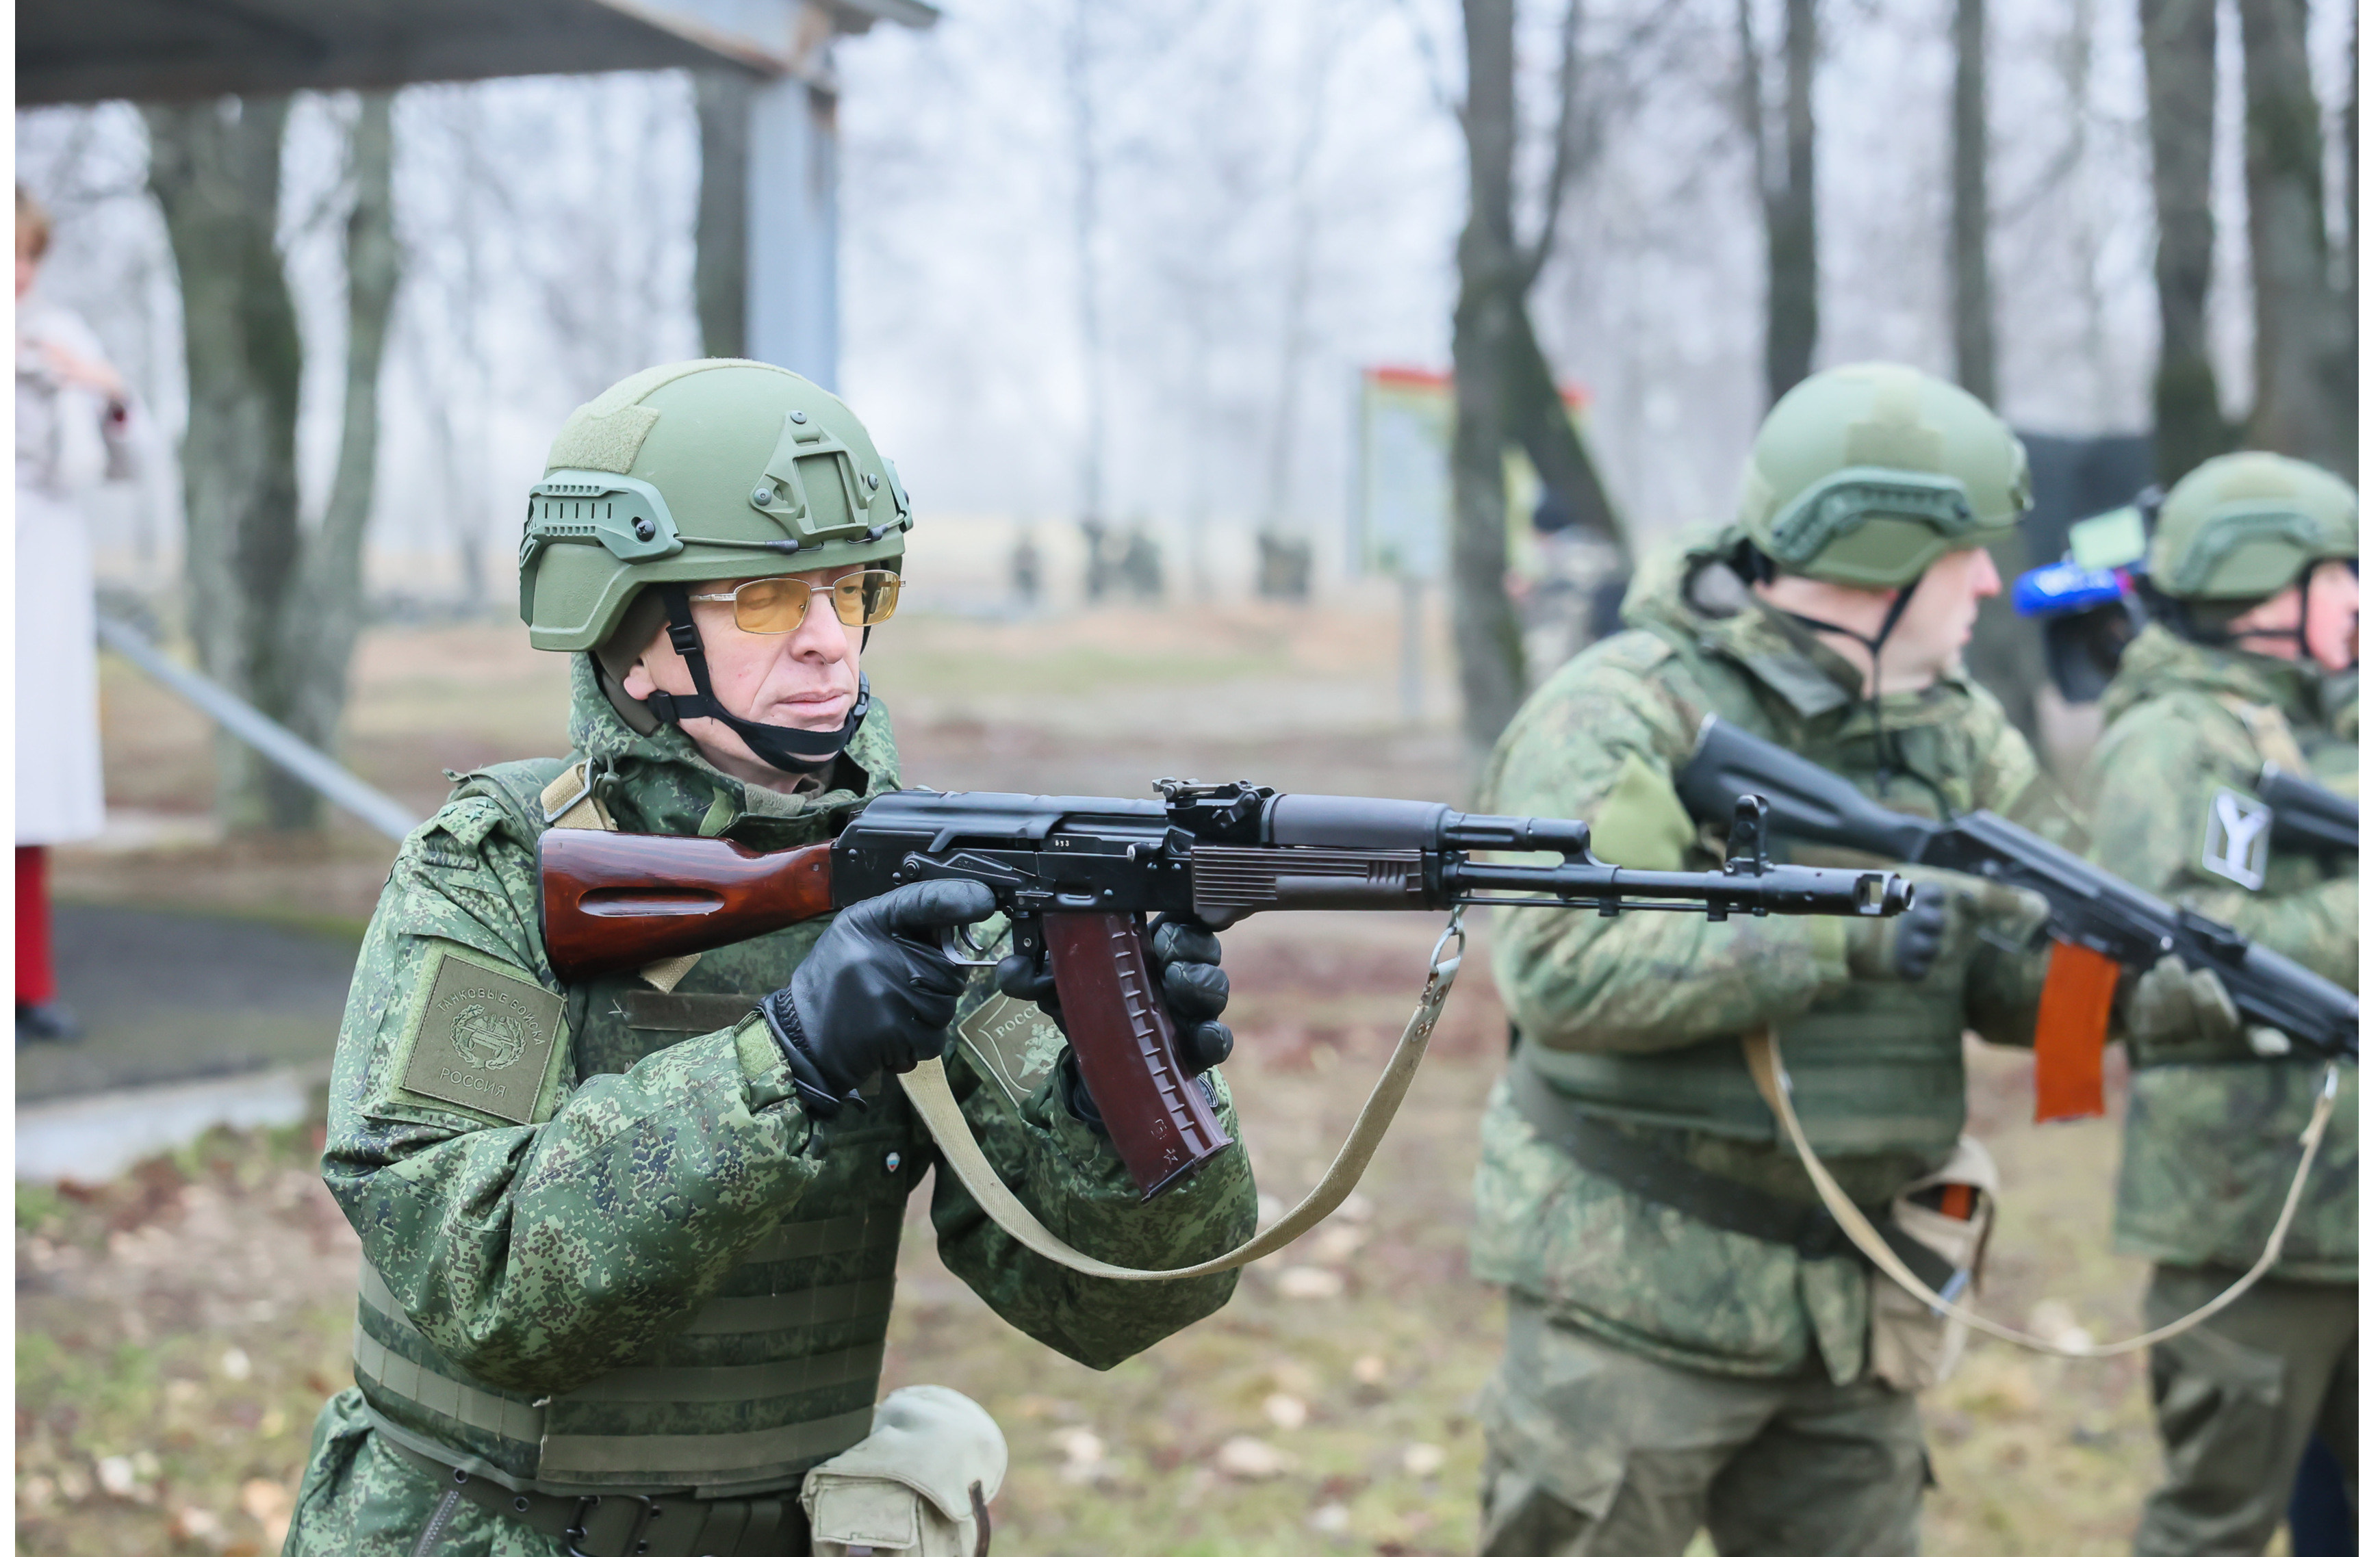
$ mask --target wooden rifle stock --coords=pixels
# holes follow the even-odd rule
[[[763,854],[727,840],[554,828],[540,835],[542,928],[550,965],[565,979],[577,979],[735,943],[832,911],[829,843]]]

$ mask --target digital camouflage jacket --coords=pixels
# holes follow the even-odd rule
[[[939,1158],[897,1086],[885,1077],[867,1107],[828,1122],[808,1118],[752,1000],[783,982],[824,927],[820,920],[709,954],[667,994],[630,976],[565,985],[547,966],[538,929],[537,794],[563,767],[549,760],[467,774],[445,807],[403,844],[368,933],[338,1041],[323,1166],[325,1182],[360,1235],[366,1270],[357,1343],[358,1384],[325,1408],[288,1550],[348,1551],[346,1522],[417,1530],[438,1489],[367,1441],[375,1436],[536,1489],[607,1474],[759,1496],[730,1470],[669,1459],[707,1432],[780,1432],[810,1462],[864,1435],[877,1379],[903,1205]],[[1256,1200],[1245,1153],[1236,1150],[1146,1206],[1111,1147],[1055,1100],[1056,1030],[978,979],[963,1001],[948,1063],[953,1086],[991,1163],[1050,1228],[1086,1251],[1129,1266],[1180,1266],[1219,1252],[1253,1231]],[[880,700],[821,792],[792,797],[721,775],[676,729],[638,736],[604,700],[582,658],[575,672],[570,745],[595,763],[596,793],[623,830],[730,837],[764,850],[819,842],[868,795],[898,785],[897,759]],[[1233,1274],[1153,1285],[1108,1283],[1062,1271],[1000,1233],[949,1174],[936,1174],[929,1210],[941,1260],[1009,1322],[1075,1361],[1105,1368],[1221,1307]],[[703,1405],[605,1381],[650,1377],[657,1366],[787,1382]],[[465,1511],[492,1546],[441,1549],[544,1551],[549,1543]],[[764,1311],[782,1328],[786,1293],[810,1294],[796,1330],[756,1333],[734,1316]],[[530,1089],[500,1090],[516,1074],[537,1078]]]
[[[2005,1042],[2028,1043],[2043,958],[1998,953],[1977,939],[1977,912],[1953,886],[1954,927],[1929,977],[1916,984],[1854,979],[1841,919],[1639,913],[1612,918],[1504,908],[1498,917],[1494,968],[1518,1038],[1515,1055],[1577,1107],[1698,1166],[1779,1198],[1815,1203],[1815,1191],[1752,1087],[1739,1047],[1745,1030],[1777,1022],[1802,1113],[1820,1153],[1856,1200],[1874,1206],[1949,1155],[1964,1117],[1962,1028]],[[1856,668],[1798,626],[1758,604],[1712,552],[1699,550],[1642,572],[1624,614],[1633,627],[1584,651],[1536,690],[1502,737],[1483,775],[1481,805],[1497,812],[1585,819],[1599,858],[1645,869],[1710,869],[1719,861],[1724,838],[1688,819],[1671,786],[1711,712],[1876,788],[1876,724]],[[1839,1383],[1864,1371],[1867,1311],[1866,1269],[1850,1258],[1803,1259],[1792,1247],[1709,1227],[1587,1172],[1528,1128],[1500,1087],[1484,1122],[1472,1264],[1479,1277],[1542,1297],[1561,1319],[1641,1355],[1717,1373],[1767,1377],[1797,1371],[1815,1354]],[[1893,757],[1886,803],[1933,816],[1985,807],[2063,834],[2067,820],[1991,695],[1958,674],[1921,692],[1884,698],[1881,716]],[[1777,840],[1771,852],[1803,864],[1876,863]]]
[[[2280,760],[2352,797],[2358,773],[2351,679],[2326,686],[2309,664],[2191,643],[2154,626],[2129,646],[2103,703],[2107,725],[2086,772],[2095,860],[2137,885],[2215,918],[2350,990],[2357,989],[2357,861],[2271,849],[2253,788],[2265,763]],[[2323,1066],[2313,1059],[2263,1060],[2245,1049],[2219,1056],[2156,1049],[2136,1040],[2115,1228],[2119,1251],[2180,1266],[2247,1267],[2255,1260],[2276,1222]],[[2343,1066],[2337,1109],[2276,1273],[2299,1280],[2353,1283],[2358,1245],[2356,1066]]]

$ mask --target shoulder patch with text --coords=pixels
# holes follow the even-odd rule
[[[2260,890],[2265,881],[2271,843],[2273,811],[2258,797],[2226,786],[2216,786],[2209,803],[2201,865],[2208,873],[2252,891]]]
[[[498,971],[443,950],[422,1011],[403,1087],[417,1094],[526,1125],[531,1119],[559,1028],[565,1002],[524,974]]]
[[[1065,1045],[1065,1038],[1038,1006],[1002,994],[991,998],[958,1024],[956,1030],[983,1072],[1020,1105],[1038,1089],[1056,1064]]]

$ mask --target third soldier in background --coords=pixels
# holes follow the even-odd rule
[[[1917,906],[1896,919],[1503,917],[1495,969],[1516,1028],[1513,1064],[1484,1119],[1474,1270],[1510,1291],[1505,1362],[1487,1389],[1483,1551],[1491,1557],[1672,1557],[1706,1526],[1720,1553],[1913,1554],[1926,1461],[1913,1391],[1938,1375],[1951,1348],[1924,1311],[1872,1300],[1871,1272],[1838,1233],[1747,1073],[1740,1035],[1775,1023],[1815,1150],[1854,1199],[1876,1212],[1910,1195],[1953,1220],[1974,1216],[1990,1174],[1961,1134],[1966,1113],[1961,1033],[2029,1043],[2045,957],[2028,952],[2039,900],[1971,879],[1909,870],[1922,882]],[[1574,658],[1527,702],[1489,760],[1481,797],[1488,809],[1587,820],[1598,857],[1632,867],[1700,870],[1718,864],[1723,841],[1692,822],[1671,785],[1712,712],[1850,777],[1891,806],[1937,819],[1985,807],[2067,841],[2069,819],[1999,705],[1960,665],[1979,602],[2000,587],[1985,544],[2008,532],[2030,501],[2023,449],[1999,418],[1962,390],[1909,369],[1879,363],[1821,372],[1785,395],[1758,431],[1733,528],[1638,577],[1621,633]],[[1798,863],[1849,863],[1803,849]]]
[[[2107,725],[2087,773],[2095,857],[2117,875],[2225,922],[2351,991],[2357,987],[2356,856],[2300,853],[2271,837],[2273,814],[2254,792],[2267,765],[2355,794],[2356,493],[2313,466],[2269,454],[2216,457],[2185,477],[2165,501],[2149,553],[2149,580],[2164,618],[2128,646],[2104,703]],[[2151,1385],[2168,1478],[2148,1502],[2134,1547],[2137,1553],[2262,1553],[2284,1514],[2299,1460],[2317,1433],[2355,1484],[2357,1386],[2355,1067],[2343,1067],[2337,1112],[2277,1268],[2232,1307],[2151,1352]],[[2119,1251],[2156,1261],[2144,1304],[2152,1326],[2199,1308],[2253,1263],[2274,1227],[2324,1066],[2311,1059],[2270,1059],[2278,1036],[2243,1030],[2210,976],[2194,988],[2171,963],[2148,974],[2130,1011],[2132,1076],[2115,1231]]]

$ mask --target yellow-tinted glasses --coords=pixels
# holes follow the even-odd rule
[[[797,577],[774,577],[747,580],[728,593],[690,595],[695,601],[733,602],[735,625],[742,631],[758,635],[781,635],[798,630],[806,618],[813,594],[830,594],[837,620],[849,626],[870,626],[883,623],[893,614],[901,586],[901,576],[890,570],[870,568],[844,575],[825,585],[813,585]]]

